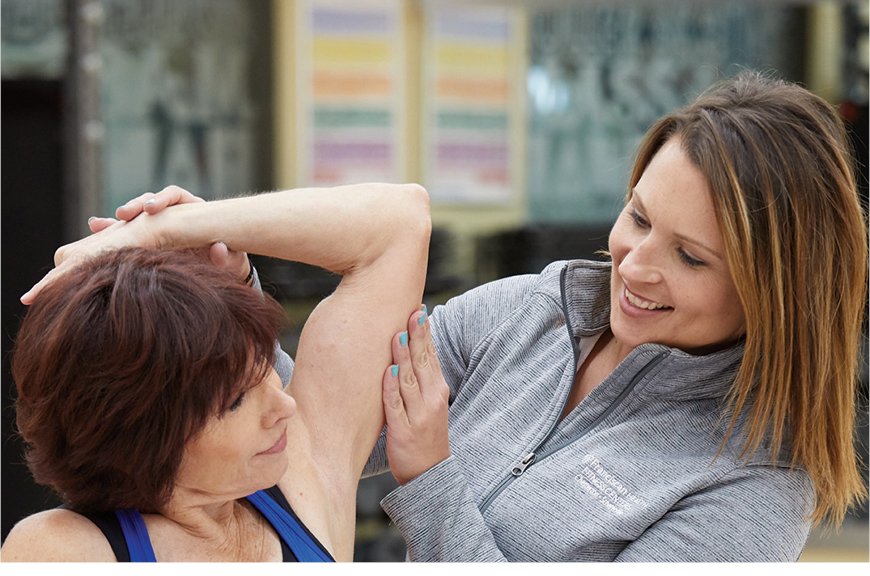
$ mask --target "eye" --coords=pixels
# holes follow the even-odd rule
[[[244,401],[245,396],[245,392],[242,392],[236,399],[229,407],[227,411],[234,412],[240,408]]]
[[[633,221],[638,227],[645,228],[649,228],[649,222],[634,209],[631,209],[629,214]]]
[[[681,248],[678,251],[680,259],[688,266],[693,268],[702,266],[706,263],[691,256]]]

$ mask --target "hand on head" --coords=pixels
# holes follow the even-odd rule
[[[143,232],[130,235],[129,231],[119,232],[125,224],[133,222],[140,214],[156,215],[171,205],[204,202],[206,201],[177,186],[169,186],[157,193],[147,192],[131,200],[116,210],[116,218],[98,217],[89,217],[88,226],[93,235],[62,247],[55,252],[55,268],[50,271],[26,293],[21,298],[22,303],[29,305],[33,303],[41,290],[83,260],[102,251],[128,246],[158,247],[155,237],[147,232],[147,226],[141,226]],[[223,242],[218,242],[200,249],[201,256],[220,268],[235,272],[240,279],[244,278],[248,275],[249,267],[247,254],[229,249]]]
[[[395,334],[392,344],[393,364],[386,371],[383,382],[383,401],[387,426],[386,449],[392,474],[400,484],[404,484],[450,456],[447,423],[449,389],[443,376],[433,343],[425,307],[409,317],[407,332]]]

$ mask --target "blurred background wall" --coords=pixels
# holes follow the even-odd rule
[[[854,139],[863,199],[867,198],[868,0],[735,0],[730,2],[675,0],[479,0],[462,2],[411,0],[2,0],[2,303],[3,341],[2,427],[2,537],[23,516],[58,503],[30,480],[15,433],[8,356],[23,309],[17,298],[50,267],[55,247],[85,235],[88,215],[107,215],[132,196],[176,183],[207,199],[295,186],[328,185],[365,180],[422,182],[432,194],[434,229],[425,299],[430,307],[469,287],[506,275],[537,271],[559,258],[596,258],[622,201],[635,145],[654,118],[688,101],[711,82],[745,68],[768,70],[806,85],[839,107]],[[284,345],[292,353],[301,325],[314,303],[336,285],[336,278],[305,266],[257,259],[267,289],[283,302],[295,326],[284,335]],[[402,560],[405,547],[380,510],[378,500],[394,485],[388,475],[362,481],[359,498],[358,560]],[[867,560],[867,510],[855,510],[839,535],[814,534],[803,560]],[[867,373],[865,356],[861,390],[859,444],[867,461]]]

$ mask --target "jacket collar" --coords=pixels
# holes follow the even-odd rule
[[[616,369],[636,372],[655,360],[654,377],[643,387],[643,393],[667,396],[674,399],[718,398],[727,394],[741,362],[744,347],[742,343],[705,355],[694,355],[675,348],[653,343],[638,345]],[[576,260],[567,263],[562,271],[561,293],[563,305],[575,347],[579,339],[600,333],[609,326],[610,310],[610,285],[611,263]]]

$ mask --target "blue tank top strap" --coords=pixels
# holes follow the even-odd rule
[[[134,509],[123,509],[114,511],[118,519],[128,547],[131,562],[156,562],[156,558],[144,520],[139,512]]]
[[[296,519],[295,519],[264,491],[260,490],[246,498],[270,523],[282,539],[295,555],[299,562],[334,562],[331,556],[323,550],[318,545]]]

